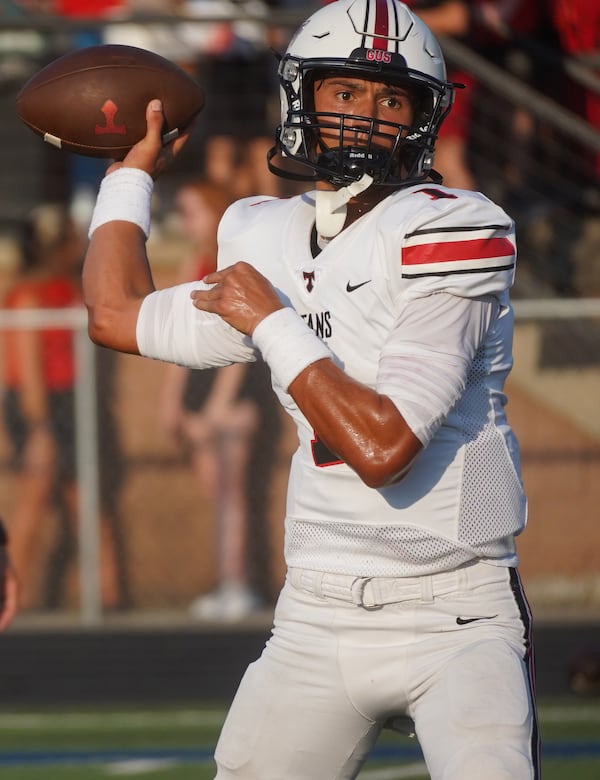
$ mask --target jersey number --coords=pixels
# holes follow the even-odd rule
[[[325,467],[334,465],[338,465],[344,462],[321,441],[315,432],[314,437],[311,443],[313,458],[315,464],[319,467]]]
[[[422,193],[420,192],[427,194],[432,200],[443,199],[456,199],[456,195],[451,193],[445,192],[441,190],[434,188],[422,188],[415,192]]]

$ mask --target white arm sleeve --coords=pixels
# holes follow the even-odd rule
[[[205,368],[228,365],[235,362],[252,362],[258,359],[250,338],[231,327],[218,316],[195,308],[189,295],[194,289],[209,288],[203,282],[197,281],[153,292],[144,299],[137,320],[136,337],[139,350],[142,355],[192,368]]]
[[[492,320],[499,310],[499,302],[493,296],[471,299],[440,293],[414,300],[406,304],[383,350],[377,377],[377,390],[391,399],[417,438],[426,446],[466,386],[466,380],[473,360],[485,337]]]

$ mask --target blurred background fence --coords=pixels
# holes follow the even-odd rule
[[[490,56],[467,38],[442,38],[452,77],[468,84],[469,106],[456,109],[460,127],[444,139],[440,157],[449,184],[464,176],[516,218],[520,256],[514,296],[516,313],[515,366],[509,385],[509,415],[521,442],[525,484],[530,500],[530,525],[520,540],[522,571],[536,610],[596,613],[600,606],[600,198],[599,188],[600,130],[573,95],[600,96],[597,64],[566,50],[548,18],[527,35],[507,34]],[[157,623],[173,617],[188,620],[187,606],[217,583],[217,532],[210,520],[208,503],[192,471],[189,451],[159,425],[164,365],[96,348],[87,340],[85,311],[73,301],[61,310],[0,310],[3,387],[7,386],[6,338],[47,329],[72,333],[74,354],[73,405],[67,408],[75,455],[75,522],[54,495],[37,523],[26,579],[29,596],[21,620],[42,614],[96,625],[123,611]],[[239,195],[247,191],[286,195],[295,190],[266,174],[265,151],[271,144],[279,111],[273,48],[282,52],[291,32],[311,8],[306,5],[254,3],[113,3],[115,13],[97,18],[57,14],[50,4],[1,3],[0,26],[0,293],[8,295],[22,274],[23,228],[47,206],[65,209],[83,232],[105,163],[69,155],[46,145],[18,121],[13,108],[17,91],[41,66],[75,47],[101,42],[128,43],[157,51],[189,69],[207,89],[207,107],[184,155],[157,186],[149,251],[158,286],[174,283],[187,245],[175,214],[174,195],[190,177],[233,177]],[[247,480],[250,581],[268,610],[283,579],[282,522],[287,467],[295,438],[261,377],[263,420],[253,439]],[[10,527],[18,513],[21,486],[9,420],[0,424],[0,511]],[[109,599],[102,591],[107,539],[116,583]]]

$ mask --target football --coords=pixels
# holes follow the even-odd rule
[[[181,133],[204,107],[204,90],[194,78],[171,61],[145,49],[119,44],[105,44],[75,50],[51,62],[35,74],[20,90],[16,98],[16,111],[19,118],[48,143],[60,149],[86,156],[120,159],[146,134],[145,108],[152,98],[162,99],[165,121],[163,139],[165,143]]]

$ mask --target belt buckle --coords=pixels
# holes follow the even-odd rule
[[[356,578],[351,585],[351,591],[352,601],[355,605],[360,606],[368,610],[376,610],[381,608],[382,604],[370,603],[365,603],[365,590],[368,584],[372,581],[373,577],[364,577],[362,578]]]

